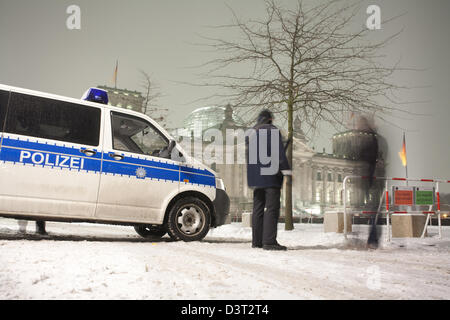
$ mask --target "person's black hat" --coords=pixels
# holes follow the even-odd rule
[[[272,123],[273,117],[272,113],[267,109],[263,109],[259,114],[257,119],[257,123],[260,124]]]

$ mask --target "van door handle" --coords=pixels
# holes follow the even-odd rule
[[[80,152],[90,157],[96,154],[97,152],[95,150],[85,149],[80,149]]]
[[[109,153],[109,156],[113,158],[113,159],[118,161],[123,160],[124,156],[119,154],[113,153]]]

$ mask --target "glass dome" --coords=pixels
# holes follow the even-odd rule
[[[223,107],[215,106],[211,106],[209,107],[205,107],[199,108],[190,113],[183,123],[183,126],[186,132],[190,132],[194,131],[194,136],[201,136],[203,131],[209,128],[214,127],[218,128],[221,124],[225,122],[227,113],[227,108]],[[236,126],[245,126],[244,122],[230,107],[229,109],[232,113],[232,120]]]

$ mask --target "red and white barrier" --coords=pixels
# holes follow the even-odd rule
[[[391,237],[390,232],[390,221],[389,223],[390,214],[409,214],[414,213],[419,214],[426,214],[427,218],[422,236],[424,236],[429,219],[431,215],[438,215],[439,233],[439,237],[442,238],[441,225],[441,207],[439,191],[439,183],[450,183],[450,180],[446,179],[427,179],[386,177],[373,177],[374,180],[385,180],[385,188],[382,199],[380,201],[379,207],[377,212],[371,211],[362,211],[361,214],[376,214],[381,211],[381,207],[384,197],[385,199],[385,211],[387,220],[388,234],[388,240],[390,241]],[[436,211],[391,211],[389,193],[389,181],[405,181],[434,183],[435,187]],[[346,176],[343,181],[344,205],[344,237],[347,238],[347,183],[349,179],[368,179],[371,177],[365,176]]]

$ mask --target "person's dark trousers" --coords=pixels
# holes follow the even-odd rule
[[[277,235],[277,226],[280,213],[280,188],[259,188],[254,190],[253,203],[252,226],[252,246],[261,247],[264,245],[272,245],[277,243],[276,239]]]

